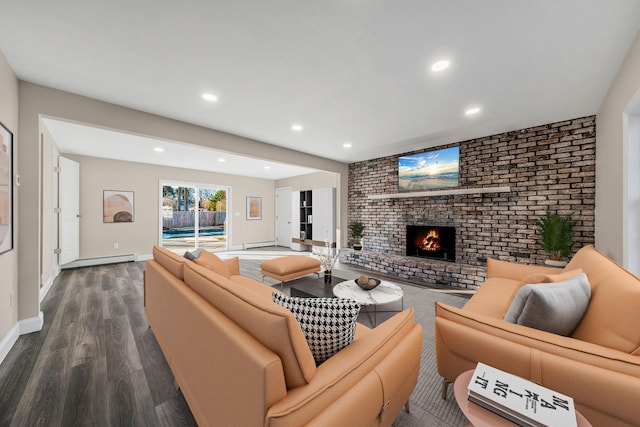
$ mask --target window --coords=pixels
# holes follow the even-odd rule
[[[199,248],[215,251],[227,250],[228,246],[227,231],[227,200],[228,188],[221,186],[202,185],[166,182],[161,184],[161,203],[160,207],[161,225],[160,236],[161,246],[178,253]]]

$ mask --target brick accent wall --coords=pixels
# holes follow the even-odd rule
[[[416,151],[350,164],[348,182],[348,221],[360,220],[365,224],[364,249],[360,251],[343,250],[341,261],[408,279],[459,287],[475,287],[484,281],[487,257],[503,260],[542,265],[548,256],[541,248],[536,220],[548,210],[564,215],[571,214],[578,222],[574,230],[575,250],[594,241],[595,177],[595,115],[475,139],[433,148],[460,146],[460,188],[511,186],[511,192],[376,200],[368,199],[368,195],[398,192],[398,157],[431,149]],[[456,226],[456,263],[404,256],[406,225],[428,225]]]

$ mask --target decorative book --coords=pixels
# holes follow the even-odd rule
[[[574,403],[572,398],[527,380],[484,364],[478,363],[468,386],[469,400],[521,426],[530,427],[576,427],[577,425]]]

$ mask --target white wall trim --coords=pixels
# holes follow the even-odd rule
[[[123,254],[125,255],[107,256],[108,257],[89,258],[76,260],[60,266],[63,269],[83,267],[90,266],[101,265],[124,262],[135,261],[136,259],[135,254]]]
[[[15,343],[19,337],[19,325],[17,322],[9,331],[5,337],[0,341],[0,363],[2,363]]]
[[[148,260],[153,259],[153,254],[144,254],[140,255],[136,255],[135,260],[138,261],[144,261]]]
[[[55,278],[57,275],[56,273],[56,276],[54,276],[50,277],[40,289],[39,294],[39,302],[42,303],[42,302],[53,285]]]
[[[37,317],[33,317],[28,319],[21,320],[17,323],[19,323],[19,331],[20,335],[28,334],[34,332],[40,331],[42,329],[44,322],[44,316],[41,310]]]

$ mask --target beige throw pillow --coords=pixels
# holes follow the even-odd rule
[[[195,263],[219,274],[227,278],[230,278],[230,274],[228,269],[224,262],[218,257],[214,254],[204,250],[202,250],[199,255],[194,261]]]
[[[580,268],[560,272],[556,274],[534,274],[526,277],[523,281],[524,284],[550,283],[562,282],[574,277],[583,272],[584,271]]]

